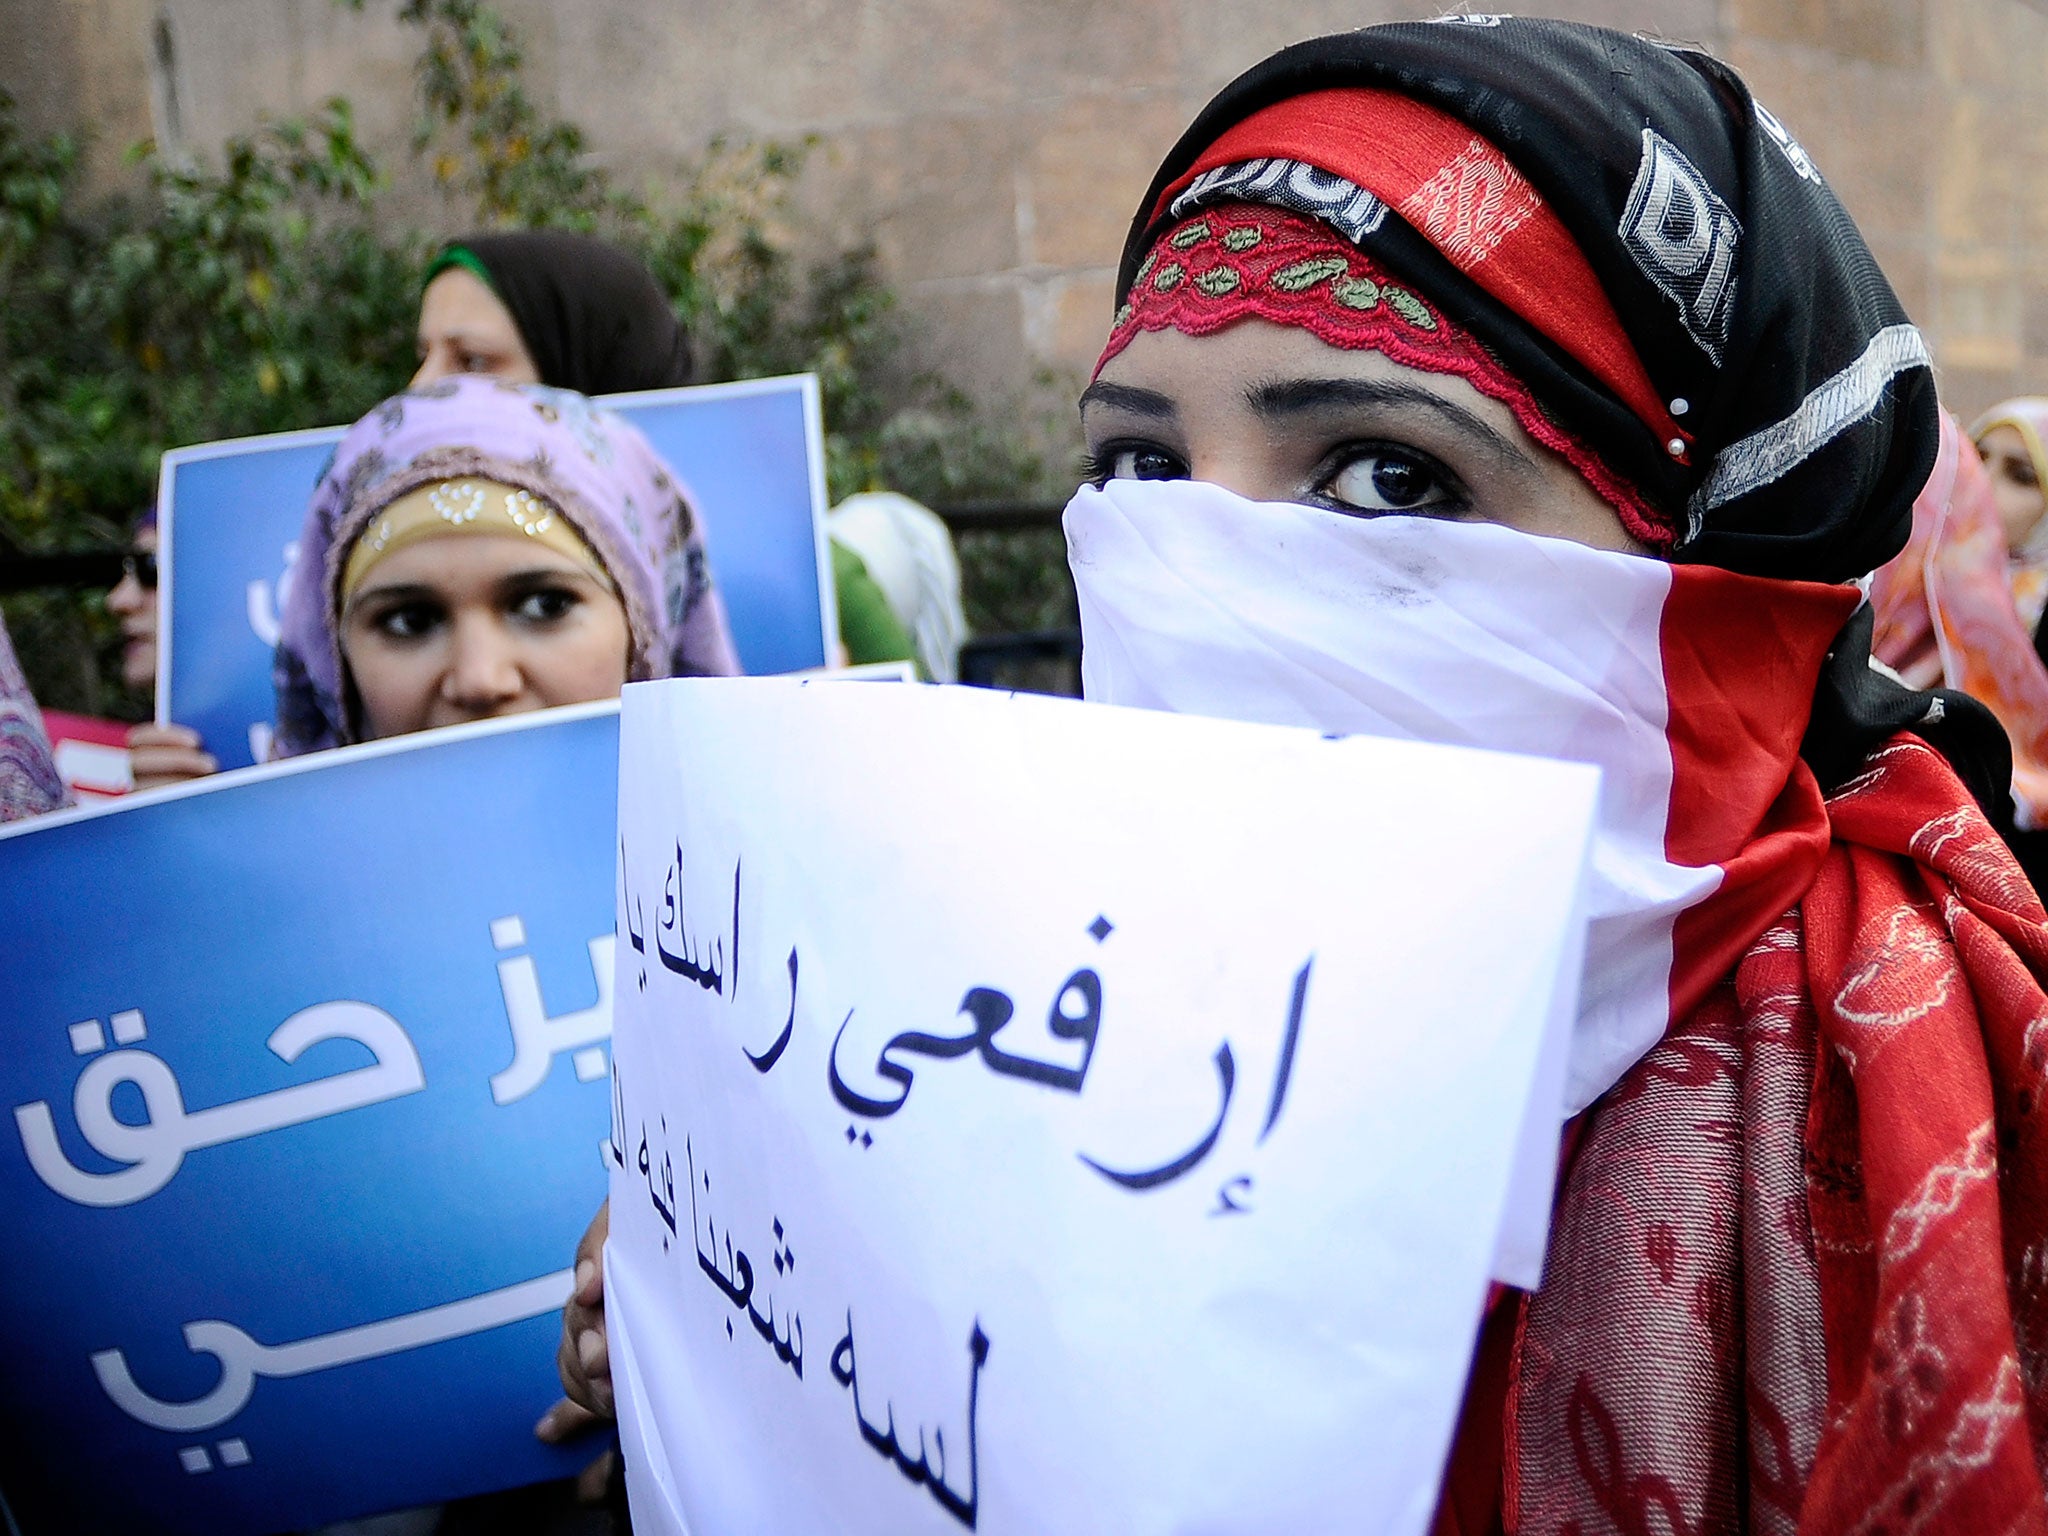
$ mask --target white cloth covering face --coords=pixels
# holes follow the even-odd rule
[[[1678,866],[1665,857],[1673,773],[1659,627],[1673,574],[1666,563],[1500,528],[1407,516],[1359,518],[1301,505],[1256,503],[1201,481],[1119,481],[1079,491],[1064,519],[1083,627],[1083,694],[1092,701],[1347,733],[1388,736],[1592,763],[1604,770],[1600,820],[1585,898],[1591,918],[1579,1014],[1567,1066],[1565,1115],[1575,1114],[1607,1089],[1664,1034],[1668,1022],[1675,918],[1720,886],[1720,868]]]

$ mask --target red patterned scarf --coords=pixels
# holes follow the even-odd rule
[[[1826,846],[1805,894],[1722,947],[1720,981],[1679,1000],[1687,942],[1672,973],[1678,1015],[1665,1038],[1574,1123],[1542,1290],[1505,1296],[1486,1323],[1437,1526],[1439,1533],[1678,1536],[1745,1530],[1810,1534],[2048,1532],[2042,1469],[2048,1440],[2048,914],[1944,760],[1916,738],[1900,735],[1824,805],[1812,791],[1782,801],[1738,860],[1780,839]],[[1104,360],[1148,328],[1204,334],[1248,316],[1303,326],[1331,345],[1374,348],[1409,366],[1465,376],[1578,468],[1639,534],[1669,529],[1589,448],[1564,435],[1495,357],[1343,239],[1297,214],[1230,203],[1195,211],[1153,245]],[[1306,158],[1321,129],[1268,116],[1211,150],[1161,200],[1255,155]],[[1422,221],[1435,180],[1366,156],[1334,170]],[[1510,295],[1528,268],[1495,257],[1525,225],[1546,250],[1544,224],[1527,208],[1461,269]],[[1625,399],[1638,395],[1597,311],[1584,311],[1592,337],[1577,342]],[[1679,850],[1713,811],[1673,806],[1670,845]],[[1531,324],[1556,324],[1547,298]]]
[[[2048,1529],[2040,1470],[2048,1423],[2048,1120],[2048,915],[1940,756],[1901,735],[1825,806],[1833,842],[1807,894],[1754,941],[1729,978],[1583,1118],[1556,1214],[1543,1289],[1505,1301],[1490,1319],[1437,1531],[1701,1536],[1721,1531],[1983,1533]]]

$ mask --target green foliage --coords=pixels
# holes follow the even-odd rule
[[[81,208],[75,143],[63,135],[38,141],[21,132],[11,101],[0,99],[0,385],[0,535],[27,552],[115,543],[152,493],[158,455],[165,446],[350,419],[387,393],[411,327],[420,242],[378,234],[369,220],[376,173],[357,140],[346,103],[332,102],[318,116],[231,140],[216,171],[138,150],[146,178],[141,192]],[[33,681],[51,705],[96,711],[137,707],[112,681],[115,634],[95,598],[42,592],[10,601],[7,617]]]
[[[956,539],[963,576],[963,598],[969,630],[983,634],[1042,631],[1070,628],[1078,625],[1078,608],[1067,563],[1064,533],[1058,526],[1008,531],[966,531]]]
[[[0,538],[30,552],[114,543],[152,492],[158,454],[171,445],[350,421],[407,380],[420,272],[447,233],[405,229],[383,211],[390,181],[358,139],[347,101],[233,139],[206,164],[139,145],[140,188],[90,204],[80,191],[75,140],[25,134],[10,102],[0,96]],[[701,376],[717,379],[814,370],[822,381],[832,496],[889,484],[927,500],[1019,495],[1044,481],[1043,464],[1016,433],[993,430],[942,380],[900,377],[901,322],[868,248],[806,264],[794,254],[788,209],[809,145],[715,143],[653,203],[624,191],[588,157],[580,128],[547,115],[524,91],[519,37],[484,0],[400,0],[398,18],[419,32],[412,175],[426,174],[477,227],[557,226],[597,233],[643,255],[696,341]],[[45,703],[96,712],[139,706],[110,683],[115,635],[94,594],[37,594],[8,601],[7,620]]]
[[[402,0],[399,18],[424,33],[415,75],[420,108],[413,146],[416,155],[430,155],[435,180],[465,195],[483,224],[596,230],[607,214],[630,217],[641,210],[612,191],[603,173],[584,162],[586,143],[577,125],[547,119],[528,98],[519,79],[525,56],[515,31],[489,6],[479,0]],[[362,0],[347,0],[358,10]]]
[[[357,414],[388,391],[394,354],[410,330],[418,241],[381,237],[368,220],[376,173],[356,140],[347,104],[334,102],[312,121],[286,123],[228,143],[218,172],[144,152],[146,192],[74,213],[74,158],[62,140],[25,144],[9,104],[0,107],[0,161],[33,164],[35,173],[4,178],[10,243],[0,268],[0,527],[29,549],[107,537],[148,498],[158,452],[169,444],[289,428]]]

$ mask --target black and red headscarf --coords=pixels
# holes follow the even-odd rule
[[[1911,693],[1868,670],[1868,609],[1840,633],[1809,701],[1766,694],[1768,636],[1719,646],[1713,611],[1683,608],[1685,565],[1802,583],[1842,582],[1876,568],[1901,548],[1940,439],[1929,358],[1855,227],[1802,149],[1718,61],[1612,32],[1551,21],[1462,17],[1368,29],[1288,48],[1226,87],[1167,157],[1132,224],[1108,358],[1146,328],[1204,332],[1251,314],[1469,378],[1569,461],[1675,569],[1662,636],[1674,766],[1668,857],[1712,823],[1740,845],[1721,866],[1799,867],[1790,907],[1745,913],[1742,932],[1683,913],[1674,931],[1669,1032],[1574,1123],[1543,1289],[1496,1305],[1486,1327],[1438,1522],[1439,1532],[2048,1531],[2048,914],[1941,753],[2003,781],[2002,740],[1963,699]],[[1743,740],[1691,742],[1703,761],[1750,752],[1746,807],[1702,777],[1683,816],[1682,749],[1704,721]],[[1711,948],[1715,975],[1680,979]]]
[[[1474,17],[1381,26],[1297,44],[1236,79],[1197,118],[1157,171],[1123,250],[1116,299],[1123,304],[1157,234],[1206,195],[1256,201],[1257,160],[1311,167],[1291,205],[1325,217],[1487,345],[1569,430],[1673,515],[1676,557],[1758,575],[1833,581],[1863,576],[1901,549],[1939,441],[1930,359],[1858,230],[1803,150],[1726,66],[1708,56],[1597,28],[1540,20]],[[1472,259],[1516,214],[1514,189],[1490,182],[1487,149],[1496,150],[1547,210],[1541,227],[1510,228],[1489,261]],[[1592,353],[1574,341],[1590,327],[1606,347]],[[1475,137],[1480,147],[1467,167],[1455,162]]]

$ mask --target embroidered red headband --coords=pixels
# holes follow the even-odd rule
[[[1164,232],[1140,266],[1095,373],[1143,331],[1170,329],[1201,337],[1252,316],[1306,330],[1329,345],[1348,350],[1371,350],[1419,371],[1460,376],[1509,408],[1531,437],[1565,459],[1617,513],[1632,536],[1661,551],[1671,548],[1676,532],[1631,486],[1549,418],[1532,393],[1477,340],[1318,218],[1256,203],[1226,203],[1188,217]]]
[[[1244,167],[1282,165],[1349,184],[1371,208],[1347,228],[1356,242],[1390,209],[1435,246],[1453,265],[1602,382],[1662,441],[1678,447],[1673,457],[1685,463],[1692,442],[1652,383],[1608,296],[1564,223],[1498,148],[1455,117],[1412,98],[1376,88],[1347,88],[1308,92],[1263,108],[1229,129],[1159,196],[1151,215],[1157,221],[1204,183],[1228,187]],[[1251,191],[1244,199],[1300,206],[1284,194],[1273,200]]]

